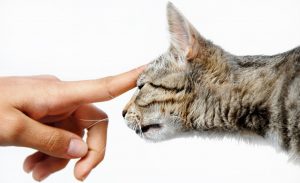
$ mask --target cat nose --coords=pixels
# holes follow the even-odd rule
[[[140,134],[141,132],[141,130],[140,129],[136,129],[135,132],[136,134]]]
[[[127,112],[127,110],[123,110],[122,113],[123,118],[125,118],[125,116]]]

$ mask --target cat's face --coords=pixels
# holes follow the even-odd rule
[[[188,84],[185,77],[185,67],[178,62],[182,62],[179,57],[175,57],[172,53],[168,52],[149,64],[138,80],[137,84],[138,88],[134,95],[124,110],[124,116],[128,126],[136,132],[137,134],[146,139],[156,141],[171,138],[185,131],[184,123],[186,112],[186,106],[188,103],[188,95],[186,95],[186,88]]]
[[[167,11],[168,15],[169,28],[171,36],[171,45],[169,51],[164,54],[149,64],[145,70],[141,75],[137,82],[138,89],[123,111],[123,115],[128,126],[143,138],[153,141],[169,139],[182,134],[189,129],[189,125],[187,122],[188,108],[194,99],[193,96],[193,82],[189,70],[190,64],[189,62],[197,57],[201,46],[205,46],[206,43],[201,42],[200,36],[190,23],[175,9],[173,5],[169,3]]]

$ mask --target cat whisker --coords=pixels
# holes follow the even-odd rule
[[[140,133],[141,138],[144,138],[144,134],[142,130],[141,124],[139,122],[138,125]]]
[[[85,128],[88,129],[92,127],[101,122],[107,122],[110,120],[108,118],[104,118],[104,119],[95,120],[91,119],[78,119],[85,122],[94,122],[92,124]]]

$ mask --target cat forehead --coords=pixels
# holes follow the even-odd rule
[[[184,57],[180,56],[177,54],[170,52],[166,52],[168,53],[163,54],[156,59],[150,63],[148,65],[144,72],[142,73],[137,82],[138,85],[146,82],[156,80],[161,78],[171,73],[178,72],[183,70],[185,66],[184,61]]]
[[[161,55],[149,64],[149,68],[152,69],[157,69],[164,70],[175,64],[176,64],[177,60],[177,57],[172,52],[168,52],[166,53],[165,53]]]

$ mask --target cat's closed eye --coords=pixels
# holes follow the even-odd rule
[[[172,92],[176,92],[176,93],[180,92],[184,90],[184,87],[179,87],[181,88],[177,87],[171,87],[159,84],[149,83],[149,85],[153,88],[157,88],[162,89],[166,91]]]
[[[140,84],[137,86],[140,91],[142,88],[143,88],[145,84],[143,83],[144,84]]]

